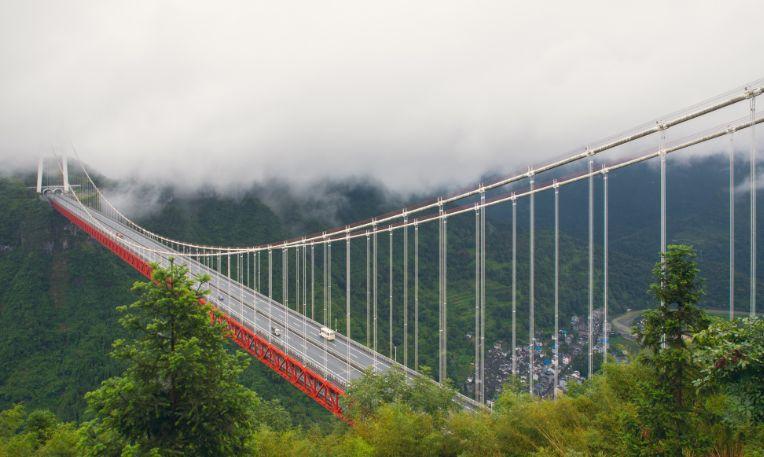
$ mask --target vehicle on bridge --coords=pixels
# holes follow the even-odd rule
[[[280,337],[282,334],[282,332],[280,328],[273,326],[272,325],[271,330],[272,334],[277,337]]]
[[[336,336],[335,331],[329,328],[324,326],[325,327],[321,327],[319,334],[320,336],[328,341],[334,341]]]

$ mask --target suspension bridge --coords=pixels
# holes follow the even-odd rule
[[[486,309],[491,305],[486,298],[487,251],[486,218],[487,208],[505,206],[511,211],[511,232],[492,235],[511,238],[511,335],[511,371],[519,375],[520,356],[527,357],[529,393],[542,394],[533,384],[540,366],[536,353],[537,282],[553,283],[554,319],[552,369],[555,373],[551,395],[556,396],[559,388],[560,289],[560,193],[574,183],[587,183],[588,263],[587,283],[574,286],[588,290],[586,354],[589,377],[593,372],[595,351],[609,357],[609,236],[608,177],[611,172],[651,161],[658,161],[660,222],[654,233],[663,253],[667,243],[667,156],[690,151],[706,143],[718,148],[721,141],[729,156],[729,318],[735,317],[735,202],[739,195],[734,163],[743,137],[749,161],[747,187],[750,203],[749,313],[756,314],[756,191],[757,185],[756,128],[764,119],[756,110],[756,100],[764,88],[762,79],[556,159],[505,177],[423,203],[344,226],[264,245],[224,247],[191,243],[165,237],[141,226],[111,204],[79,158],[72,173],[67,156],[55,157],[56,171],[47,174],[44,160],[39,161],[36,189],[56,210],[142,274],[150,278],[152,264],[167,265],[171,259],[186,266],[193,275],[210,275],[208,300],[220,313],[219,318],[230,330],[231,338],[241,347],[335,415],[342,417],[340,400],[349,384],[368,370],[379,373],[398,368],[409,378],[420,377],[420,324],[423,313],[438,314],[436,383],[449,378],[449,280],[449,219],[474,217],[474,270],[467,279],[474,280],[474,328],[460,330],[470,332],[474,350],[471,397],[458,393],[456,401],[466,408],[479,409],[487,403],[485,387]],[[553,194],[553,252],[536,253],[536,197],[543,192]],[[426,260],[437,264],[426,267],[437,271],[437,299],[423,296],[420,274]],[[518,301],[518,250],[528,250],[526,301]],[[553,259],[554,277],[537,278],[536,261],[540,254]],[[424,254],[419,232],[430,229],[437,253]],[[518,246],[517,225],[528,224],[528,246]],[[529,207],[528,217],[518,221],[517,204],[524,200]],[[527,325],[528,340],[521,342],[516,337],[519,325]],[[691,128],[700,119],[709,119],[716,127]],[[601,207],[595,207],[595,181],[600,181]],[[518,322],[517,309],[528,309],[528,322]],[[595,284],[595,260],[602,272]],[[745,115],[734,115],[735,107],[743,107]],[[280,281],[280,296],[274,296],[276,281]],[[380,257],[386,257],[386,270],[380,267]],[[597,326],[594,315],[602,316],[602,324]],[[595,244],[603,257],[595,259]],[[602,237],[595,241],[595,224]],[[670,141],[668,133],[682,133]],[[595,303],[595,290],[602,299]],[[388,287],[382,291],[382,278]]]

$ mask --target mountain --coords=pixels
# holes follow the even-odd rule
[[[0,179],[0,278],[5,286],[0,295],[0,409],[18,400],[54,410],[61,418],[79,418],[83,410],[82,394],[119,369],[108,356],[111,341],[120,334],[114,307],[131,301],[130,285],[139,276],[66,222],[25,187],[24,178]],[[166,236],[215,245],[256,245],[352,222],[413,203],[370,182],[328,182],[304,192],[295,191],[285,184],[272,183],[224,194],[206,190],[190,193],[169,188],[136,193],[139,204],[154,207],[137,215],[141,224]],[[727,302],[728,199],[726,159],[710,156],[685,163],[668,160],[668,243],[687,243],[696,246],[702,276],[706,279],[705,306],[724,307]],[[651,269],[658,258],[659,214],[658,171],[650,164],[609,173],[610,305],[611,317],[628,309],[651,306],[647,291]],[[448,219],[448,294],[449,374],[459,385],[470,373],[474,348],[468,335],[474,327],[474,212]],[[560,189],[561,264],[560,289],[562,327],[575,315],[584,316],[588,308],[587,182],[582,182]],[[487,214],[487,345],[509,340],[511,332],[511,204],[490,207]],[[552,195],[548,192],[536,197],[536,336],[548,341],[553,324],[553,238]],[[423,365],[437,366],[437,229],[431,224],[420,227],[420,358]],[[298,422],[314,422],[326,417],[320,409],[264,368],[254,365],[246,375],[247,381],[265,399],[280,399]],[[517,344],[527,341],[528,291],[528,199],[518,201]],[[366,293],[365,242],[354,241],[351,260],[352,306],[352,333],[357,341],[366,341]],[[748,285],[748,196],[744,189],[737,197],[736,298],[739,311],[747,309]],[[388,353],[388,234],[379,235],[379,340],[382,353]],[[402,236],[394,233],[394,341],[399,362],[402,357]],[[595,307],[602,307],[602,180],[595,179],[594,221]],[[333,317],[330,323],[344,329],[344,242],[336,245],[333,252]],[[315,314],[322,316],[322,249],[316,249]],[[409,231],[409,315],[413,318],[413,233]],[[281,297],[280,252],[274,252],[274,298]],[[748,168],[740,161],[737,174],[742,185]],[[494,191],[490,196],[524,189],[519,185]],[[409,358],[413,358],[413,324],[409,324]],[[106,185],[119,190],[119,182]],[[548,178],[538,176],[539,185]]]
[[[0,281],[4,285],[0,293],[0,410],[22,401],[29,407],[51,409],[61,419],[81,421],[85,409],[84,394],[96,388],[102,380],[121,372],[120,368],[109,356],[112,341],[124,334],[117,321],[116,306],[132,302],[136,298],[130,291],[131,283],[145,279],[63,218],[25,186],[24,180],[16,178],[0,178],[0,266]],[[296,423],[325,423],[329,414],[254,360],[242,380],[267,400],[279,400],[290,412]]]

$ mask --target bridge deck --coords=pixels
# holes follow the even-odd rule
[[[393,367],[399,368],[410,378],[422,375],[338,333],[335,340],[330,342],[318,335],[322,324],[254,290],[207,267],[201,263],[186,257],[178,257],[175,262],[185,264],[193,275],[206,274],[212,278],[209,284],[210,294],[207,299],[221,311],[250,331],[323,377],[339,389],[345,389],[349,382],[361,376],[363,370],[372,367],[375,372],[384,372]],[[172,249],[89,207],[89,214],[75,201],[68,197],[54,194],[50,200],[86,223],[103,232],[144,261],[167,265],[169,255],[144,251],[121,241],[127,240],[141,247],[161,251],[172,251]],[[463,406],[473,409],[479,406],[473,400],[459,394],[457,400]],[[271,329],[278,328],[281,334],[277,337]],[[123,238],[115,236],[118,232]]]

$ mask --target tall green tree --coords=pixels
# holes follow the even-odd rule
[[[686,343],[691,335],[708,327],[708,320],[704,312],[696,306],[703,294],[702,284],[696,261],[697,256],[692,246],[682,245],[668,245],[666,253],[661,254],[661,259],[653,268],[654,283],[649,286],[649,290],[657,302],[657,307],[644,313],[642,328],[637,329],[637,335],[642,346],[658,354],[664,347],[681,349],[686,347]]]
[[[640,426],[634,446],[635,452],[640,455],[661,455],[678,456],[688,449],[696,450],[703,447],[702,438],[692,431],[698,428],[691,426],[698,416],[692,412],[695,405],[695,389],[692,383],[698,374],[689,345],[693,334],[706,328],[709,322],[704,312],[696,306],[703,293],[694,248],[684,245],[670,245],[652,271],[656,281],[649,288],[656,301],[656,308],[648,311],[644,314],[641,328],[636,329],[638,339],[644,350],[639,359],[655,372],[640,388],[637,403]]]
[[[238,383],[239,376],[248,363],[244,353],[231,353],[226,346],[226,331],[222,325],[210,325],[211,306],[200,303],[208,277],[189,278],[187,268],[171,263],[166,269],[153,264],[152,281],[135,283],[132,290],[140,296],[136,302],[119,308],[121,322],[131,337],[115,341],[112,356],[128,366],[123,374],[104,381],[99,389],[87,394],[88,405],[95,418],[85,429],[84,445],[93,455],[212,455],[221,456],[238,454],[245,450],[248,437],[255,431],[258,400],[255,394]]]

